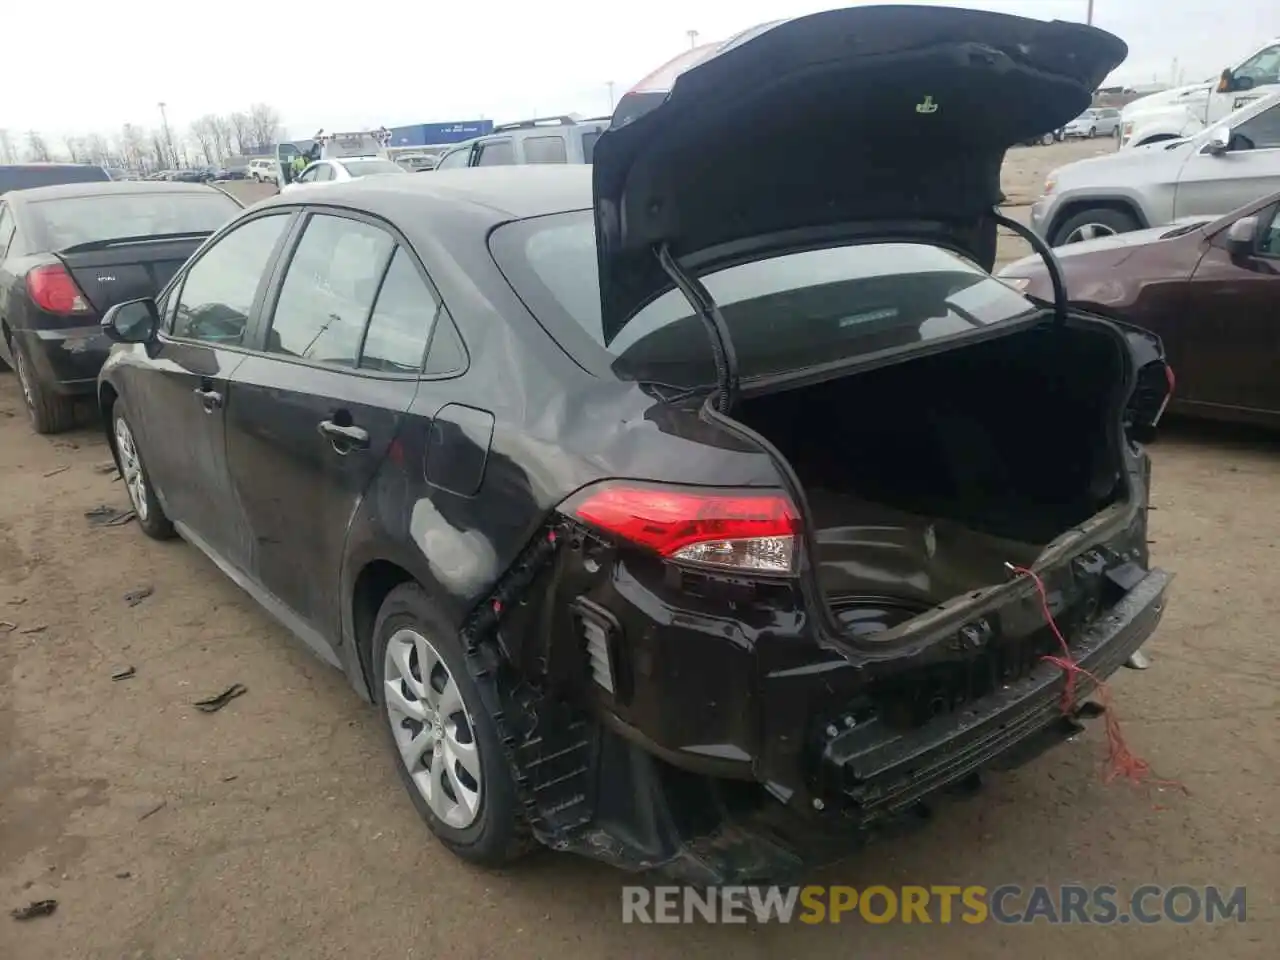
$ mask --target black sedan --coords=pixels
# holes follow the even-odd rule
[[[0,198],[0,359],[17,371],[33,427],[40,433],[55,433],[73,424],[76,399],[93,395],[97,376],[110,345],[98,325],[105,311],[117,303],[157,293],[202,241],[243,208],[238,202],[219,190],[193,185],[102,181],[11,191]]]
[[[495,166],[304,187],[261,202],[216,234],[159,296],[116,306],[104,321],[118,345],[101,372],[99,401],[142,532],[189,539],[378,707],[393,760],[421,816],[448,848],[477,863],[503,863],[535,839],[634,869],[660,866],[697,882],[752,882],[840,852],[868,830],[993,762],[1012,763],[1077,728],[1075,699],[1132,655],[1160,622],[1168,576],[1148,567],[1145,527],[1149,462],[1140,444],[1163,409],[1166,374],[1159,342],[1139,331],[1025,297],[991,276],[1001,160],[1007,146],[1077,115],[1125,51],[1117,39],[1088,28],[965,11],[865,7],[796,19],[731,44],[646,105],[625,97],[631,118],[600,137],[592,166]],[[802,132],[812,164],[803,177],[779,179]],[[1084,668],[1063,696],[1063,662]],[[945,90],[943,112],[915,109]]]

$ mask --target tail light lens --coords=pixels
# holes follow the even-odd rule
[[[92,309],[87,299],[66,268],[61,263],[32,269],[26,276],[26,285],[29,298],[43,311],[60,316],[71,316],[89,313]]]
[[[588,488],[568,500],[562,510],[595,528],[675,561],[742,572],[788,574],[793,573],[800,525],[799,515],[789,498],[777,491],[760,492],[692,489],[630,483],[610,482]]]

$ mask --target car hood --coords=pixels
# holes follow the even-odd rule
[[[1000,172],[1006,148],[1063,125],[1090,106],[1092,92],[1128,53],[1123,41],[1096,28],[978,11],[916,6],[874,6],[829,11],[756,28],[711,49],[677,76],[664,94],[636,91],[621,100],[613,122],[594,147],[593,183],[605,339],[612,338],[638,309],[672,285],[655,254],[663,245],[690,274],[795,249],[857,240],[919,239],[951,246],[990,268],[995,256],[994,206],[1001,201]]]
[[[1069,244],[1055,249],[1054,253],[1064,266],[1082,257],[1098,257],[1109,262],[1120,262],[1135,248],[1184,236],[1214,221],[1211,217],[1200,216],[1181,218],[1170,224]],[[1037,256],[1032,255],[1009,264],[998,273],[1002,277],[1023,277],[1044,271],[1043,261]]]

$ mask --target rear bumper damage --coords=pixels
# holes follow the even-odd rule
[[[15,331],[15,336],[20,338],[37,375],[47,388],[68,395],[92,394],[96,388],[97,376],[109,353],[111,345],[99,327],[95,325],[70,328],[61,328]]]
[[[983,646],[971,648],[940,642],[909,656],[840,656],[816,645],[801,608],[789,609],[777,597],[742,596],[732,621],[689,610],[690,583],[671,583],[671,572],[620,559],[612,548],[562,526],[531,549],[490,610],[467,626],[478,678],[503,737],[529,822],[542,843],[635,871],[656,871],[671,879],[706,885],[776,881],[848,855],[875,835],[898,828],[926,799],[987,769],[1015,767],[1081,727],[1062,712],[1063,673],[1043,659],[1048,631],[1034,596],[1021,591],[995,614]],[[1158,627],[1171,575],[1143,568],[1129,555],[1094,549],[1045,573],[1051,608],[1079,665],[1101,680],[1119,668]],[[889,709],[909,695],[935,709],[925,720]],[[553,638],[546,647],[520,645],[538,635]],[[1079,677],[1076,697],[1087,696],[1093,681]],[[566,596],[592,598],[585,605],[556,602]]]

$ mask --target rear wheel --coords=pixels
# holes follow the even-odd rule
[[[372,657],[376,693],[398,772],[420,816],[439,840],[458,857],[485,867],[509,863],[531,846],[519,810],[513,778],[495,729],[467,668],[466,657],[456,632],[438,616],[424,591],[416,584],[404,584],[392,590],[382,605],[375,627]]]
[[[1089,138],[1094,138],[1097,134],[1097,128],[1092,126],[1089,130],[1088,135]]]
[[[1054,233],[1051,244],[1056,247],[1132,231],[1138,228],[1139,224],[1132,214],[1109,207],[1098,207],[1084,210],[1067,219]]]
[[[1051,131],[1043,135],[1040,141],[1042,145],[1047,146],[1052,145],[1055,141],[1055,134]]]
[[[17,341],[11,341],[11,350],[14,360],[15,370],[21,386],[25,405],[33,427],[36,433],[46,435],[63,432],[74,426],[76,410],[74,398],[65,396],[49,389],[46,385],[41,383],[38,375],[26,357],[22,347]]]
[[[118,463],[138,524],[146,535],[157,540],[171,539],[175,534],[175,529],[160,504],[145,468],[126,410],[122,402],[117,401],[112,410],[112,432]]]

